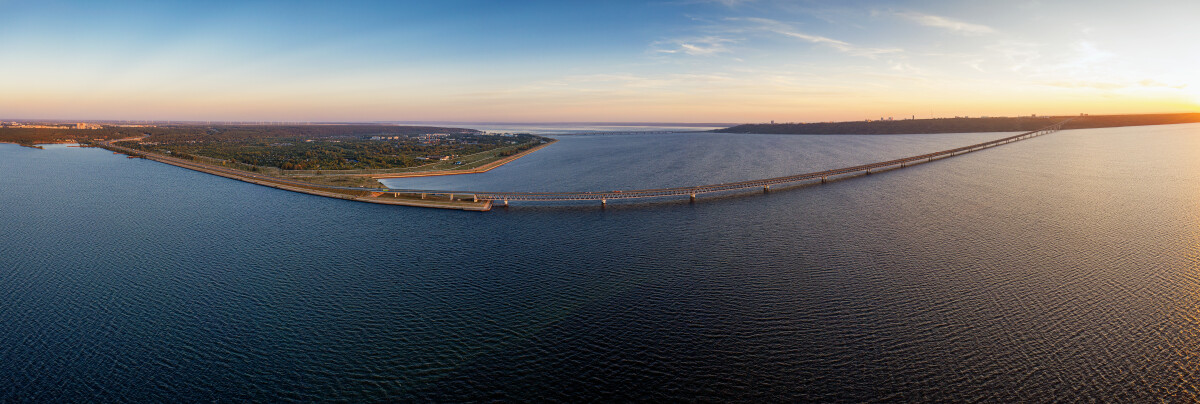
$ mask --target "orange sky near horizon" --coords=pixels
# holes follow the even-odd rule
[[[686,1],[682,2],[516,3],[503,7],[484,2],[471,9],[441,4],[354,3],[356,7],[316,4],[215,2],[198,8],[116,2],[101,7],[87,3],[0,3],[0,119],[328,121],[687,122],[739,123],[837,121],[885,118],[1200,112],[1200,42],[1193,41],[1192,16],[1200,14],[1200,2],[1146,1],[1133,5],[1094,7],[1088,2],[963,3],[946,1],[857,1],[833,3],[769,0]]]

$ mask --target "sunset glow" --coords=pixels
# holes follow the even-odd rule
[[[1042,2],[860,1],[832,3],[758,0],[638,2],[503,2],[481,1],[411,2],[208,2],[185,6],[153,2],[0,2],[0,118],[346,121],[409,120],[488,121],[634,121],[731,122],[851,120],[880,117],[1177,112],[1200,111],[1200,55],[1191,19],[1200,13],[1200,2],[1158,1],[1097,5],[1090,1]]]

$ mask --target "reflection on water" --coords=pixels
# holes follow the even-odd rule
[[[1200,124],[1062,132],[958,157],[827,185],[765,195],[650,205],[631,203],[571,207],[517,206],[486,213],[432,210],[354,203],[270,189],[92,149],[53,147],[41,151],[0,144],[0,375],[0,401],[47,401],[66,398],[136,401],[328,400],[397,401],[641,399],[834,401],[909,400],[955,401],[1196,401],[1200,255]],[[564,137],[560,143],[486,174],[404,180],[428,187],[528,190],[618,189],[760,178],[861,163],[979,142],[999,134],[847,137],[690,134]]]

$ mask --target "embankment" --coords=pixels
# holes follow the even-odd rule
[[[100,145],[109,150],[201,172],[274,188],[326,197],[364,202],[381,204],[478,211],[487,211],[491,209],[491,201],[480,201],[457,199],[419,199],[401,192],[389,192],[385,190],[358,189],[326,186],[251,173],[167,156],[113,145],[108,142],[99,142]]]

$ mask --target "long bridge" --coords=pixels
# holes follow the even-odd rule
[[[145,156],[154,160],[182,167],[263,185],[278,187],[300,192],[371,202],[475,210],[489,210],[493,202],[500,202],[507,206],[510,201],[598,201],[604,206],[609,200],[687,196],[694,202],[698,195],[761,188],[765,193],[773,186],[814,182],[825,183],[834,178],[866,174],[889,169],[900,168],[986,149],[1057,132],[1072,118],[1037,130],[971,145],[903,158],[842,168],[772,178],[695,186],[653,189],[576,192],[500,192],[370,188],[323,185],[231,169],[118,146],[108,142],[99,142],[107,148],[133,155]],[[421,198],[408,203],[399,198],[403,195],[407,199]],[[447,206],[444,202],[474,205]],[[357,197],[345,197],[349,193]]]

